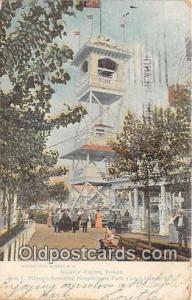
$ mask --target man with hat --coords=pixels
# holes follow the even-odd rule
[[[76,207],[73,212],[72,210],[71,216],[72,228],[72,232],[75,233],[78,227],[78,216],[79,218],[78,214],[78,210]]]

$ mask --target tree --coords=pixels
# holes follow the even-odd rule
[[[61,204],[67,202],[67,200],[69,196],[69,192],[64,183],[62,182],[58,182],[60,183],[56,183],[52,185],[50,185],[48,190],[50,198],[55,200],[56,201],[61,205],[63,205]]]
[[[8,212],[9,216],[14,193],[21,195],[20,200],[26,201],[26,194],[38,193],[47,182],[52,173],[56,174],[66,173],[66,168],[53,169],[57,161],[58,153],[54,151],[46,151],[46,142],[52,130],[61,126],[65,127],[69,124],[79,122],[86,113],[85,109],[81,106],[77,106],[73,108],[68,107],[58,118],[48,118],[51,106],[50,101],[54,92],[54,87],[57,83],[66,85],[70,79],[70,75],[65,69],[65,63],[73,58],[73,51],[63,42],[61,47],[58,42],[64,39],[66,35],[64,15],[74,16],[74,12],[73,1],[65,0],[57,0],[53,1],[45,0],[29,1],[27,5],[25,0],[11,1],[3,1],[0,16],[0,80],[5,79],[11,87],[7,92],[2,85],[0,89],[0,133],[1,137],[0,144],[1,153],[0,168],[0,186],[8,203]]]
[[[164,109],[155,107],[149,117],[143,116],[139,118],[129,111],[125,119],[122,133],[117,136],[117,141],[110,143],[117,155],[115,160],[109,169],[109,173],[111,177],[128,177],[131,182],[136,183],[140,183],[144,185],[145,197],[145,201],[148,211],[148,241],[151,245],[151,226],[149,188],[150,181],[157,182],[163,178],[170,183],[174,183],[189,180],[189,164],[191,148],[190,131],[190,93],[186,90],[184,90],[177,95],[177,100],[174,108],[168,108]]]

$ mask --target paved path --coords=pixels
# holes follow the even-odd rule
[[[55,248],[60,249],[64,248],[71,249],[75,248],[79,249],[85,247],[88,249],[92,248],[97,249],[99,248],[99,239],[103,238],[104,232],[104,228],[102,229],[89,228],[87,233],[83,233],[81,229],[75,233],[69,232],[65,232],[55,233],[53,227],[50,228],[46,225],[36,224],[36,231],[31,240],[29,246],[37,246],[37,248],[44,248],[44,246],[48,246],[48,248]],[[121,236],[129,238],[136,238],[140,239],[147,240],[147,235],[142,234],[126,233],[122,233]],[[155,242],[163,242],[168,245],[168,237],[164,237],[156,235],[152,235],[151,239]],[[190,248],[190,241],[189,246]]]
[[[54,232],[54,228],[52,226],[51,228],[46,225],[38,224],[36,224],[36,231],[31,240],[29,245],[32,246],[37,246],[37,248],[43,248],[44,246],[48,246],[48,248],[58,248],[56,249],[66,248],[70,249],[77,248],[82,248],[83,246],[89,249],[92,248],[98,248],[99,246],[99,242],[98,242],[104,234],[104,229],[98,229],[90,228],[88,229],[88,233],[83,233],[81,229],[75,233],[69,232],[64,232],[56,233]]]

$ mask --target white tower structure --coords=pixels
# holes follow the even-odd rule
[[[73,206],[96,207],[107,206],[110,196],[110,186],[106,178],[106,172],[109,162],[113,155],[112,148],[108,145],[108,141],[115,138],[119,121],[120,114],[117,110],[117,104],[122,101],[126,90],[126,64],[130,56],[126,48],[110,42],[110,40],[101,35],[96,38],[90,38],[88,42],[79,50],[75,56],[72,65],[80,69],[80,77],[77,87],[76,94],[78,102],[86,107],[88,113],[83,131],[79,128],[71,150],[60,158],[72,160],[71,181],[71,186],[77,191],[77,186],[81,186],[78,198],[74,201]]]

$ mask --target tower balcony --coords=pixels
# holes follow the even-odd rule
[[[88,97],[90,90],[89,92],[90,87],[94,92],[98,92],[99,101],[103,102],[106,97],[114,99],[114,101],[120,97],[124,95],[125,89],[125,81],[124,79],[120,80],[113,78],[103,76],[96,73],[90,73],[92,74],[87,74],[82,76],[77,86],[76,92],[77,98],[81,101],[88,101],[89,97]],[[102,104],[108,104],[108,102],[104,103]]]

